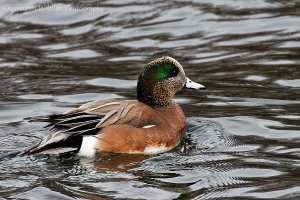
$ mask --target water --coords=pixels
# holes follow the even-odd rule
[[[300,199],[300,91],[300,1],[257,0],[253,1],[236,0],[216,1],[157,1],[150,3],[146,1],[79,1],[75,2],[43,0],[33,1],[2,0],[0,7],[0,197],[8,199],[71,199],[75,198],[92,199],[96,198],[169,199]],[[184,91],[176,96],[188,118],[188,134],[182,143],[170,152],[154,156],[134,155],[99,154],[95,160],[72,156],[17,156],[19,150],[38,141],[47,134],[43,123],[29,123],[23,118],[61,112],[85,102],[96,99],[115,98],[136,99],[135,89],[137,74],[144,64],[162,55],[169,55],[181,62],[190,78],[207,86],[207,91]]]

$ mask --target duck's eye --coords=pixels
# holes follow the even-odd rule
[[[173,69],[171,70],[170,75],[171,77],[176,76],[177,76],[179,72],[178,68]]]

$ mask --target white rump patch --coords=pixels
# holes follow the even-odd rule
[[[141,127],[143,128],[150,128],[155,126],[157,125],[147,125],[145,126]]]
[[[97,149],[96,150],[96,146],[98,139],[98,138],[94,136],[83,136],[82,145],[81,143],[80,151],[78,153],[79,156],[92,157],[94,157],[96,153]]]
[[[167,147],[163,145],[159,146],[148,146],[144,149],[144,153],[147,154],[156,154],[165,152],[170,150],[174,148],[172,147]]]

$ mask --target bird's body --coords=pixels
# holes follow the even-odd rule
[[[154,154],[167,151],[175,147],[181,141],[185,134],[185,117],[183,112],[179,105],[172,100],[174,94],[189,84],[198,89],[204,86],[190,81],[185,75],[181,66],[175,59],[168,57],[163,57],[149,63],[141,72],[139,77],[137,90],[138,96],[138,101],[131,101],[116,99],[89,102],[69,111],[65,113],[34,118],[30,121],[47,121],[52,128],[51,133],[47,136],[38,144],[25,149],[25,154],[43,153],[50,154],[55,154],[69,152],[76,152],[80,155],[85,156],[94,156],[97,151],[113,152],[118,153],[133,153]]]

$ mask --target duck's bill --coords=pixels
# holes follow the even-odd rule
[[[188,78],[186,76],[186,82],[184,87],[187,88],[196,89],[200,89],[204,90],[207,88],[205,86],[198,83],[194,82]]]

